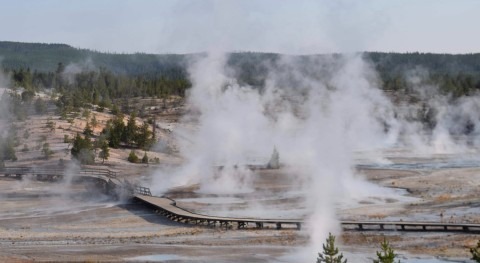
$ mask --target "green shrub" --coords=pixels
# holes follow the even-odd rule
[[[134,163],[138,163],[139,161],[139,159],[134,150],[132,150],[129,155],[127,159],[129,162]]]

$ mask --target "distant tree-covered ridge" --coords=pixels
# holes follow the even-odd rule
[[[105,53],[84,49],[79,49],[63,44],[50,44],[7,42],[0,42],[0,61],[3,69],[13,76],[15,86],[22,87],[33,91],[43,88],[52,88],[64,95],[58,104],[66,106],[80,103],[109,104],[112,100],[142,96],[157,97],[165,97],[171,95],[183,96],[190,85],[187,67],[189,62],[201,54],[178,55],[174,54],[127,54]],[[360,54],[375,67],[380,78],[379,86],[385,90],[409,93],[413,88],[409,79],[412,74],[425,72],[425,82],[439,87],[441,92],[448,93],[456,97],[473,94],[480,90],[480,54],[385,53],[377,52],[365,52]],[[267,53],[244,52],[230,54],[227,63],[233,70],[228,72],[241,84],[262,88],[272,69],[283,74],[291,69],[284,61],[293,62],[295,69],[320,79],[335,71],[342,57],[338,54],[322,55],[306,55],[298,56]],[[279,85],[295,86],[287,76]]]
[[[64,64],[77,63],[90,59],[96,67],[105,69],[115,74],[141,75],[156,74],[166,74],[176,72],[180,74],[185,73],[185,68],[189,59],[199,54],[148,54],[142,53],[128,54],[106,53],[84,49],[75,48],[65,44],[24,43],[18,42],[0,41],[0,50],[1,64],[4,68],[11,69],[29,68],[33,71],[49,72],[55,70],[60,62]],[[364,52],[364,57],[372,61],[376,67],[382,74],[397,75],[403,71],[417,67],[421,67],[435,74],[478,74],[480,70],[480,53],[470,54],[458,54],[408,53]],[[260,65],[265,62],[278,61],[281,55],[273,53],[241,52],[243,53],[232,53],[229,64],[245,69],[247,65]],[[309,55],[304,57],[320,57],[326,55]]]
[[[76,63],[85,63],[85,61],[91,61],[96,68],[103,68],[115,74],[134,75],[147,75],[151,76],[166,75],[177,75],[184,76],[185,62],[186,56],[171,54],[159,55],[138,53],[134,54],[125,54],[105,53],[84,49],[75,48],[68,45],[61,44],[26,43],[14,42],[0,41],[0,55],[2,68],[16,70],[29,68],[31,71],[50,72],[55,71],[59,62],[65,65]]]

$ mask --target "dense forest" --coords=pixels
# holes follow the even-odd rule
[[[83,65],[88,68],[90,62],[96,68],[103,68],[115,74],[131,75],[136,76],[140,75],[147,76],[185,76],[186,55],[155,55],[138,53],[136,54],[120,54],[104,53],[83,49],[79,49],[63,44],[42,44],[34,43],[4,42],[0,41],[0,52],[1,64],[3,68],[12,70],[29,69],[33,71],[46,72],[56,71],[58,63],[63,63],[64,65],[75,64]]]
[[[179,55],[125,54],[104,53],[76,48],[63,44],[45,44],[10,42],[0,42],[0,60],[3,70],[11,76],[14,87],[22,87],[30,93],[43,89],[52,89],[61,95],[57,105],[64,110],[80,107],[87,103],[99,104],[103,107],[109,107],[114,100],[136,97],[153,97],[162,98],[174,95],[183,96],[190,85],[186,68],[188,61],[203,54]],[[412,53],[403,54],[392,53],[367,52],[362,54],[364,58],[372,63],[379,73],[381,87],[386,90],[408,92],[412,88],[408,80],[408,73],[415,70],[428,71],[428,77],[425,81],[439,86],[441,91],[457,97],[471,94],[480,89],[480,54],[451,55],[447,54]],[[239,82],[256,87],[262,87],[270,69],[282,70],[282,56],[278,54],[245,52],[230,54],[228,63]],[[322,74],[322,70],[332,70],[332,65],[319,67],[317,61],[325,56],[334,64],[339,55],[326,55],[292,56],[301,69],[310,74]]]

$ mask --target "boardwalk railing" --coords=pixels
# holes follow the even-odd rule
[[[0,173],[7,176],[12,175],[21,176],[25,175],[58,176],[64,176],[69,173],[75,175],[89,175],[104,176],[108,178],[117,178],[117,173],[108,169],[90,168],[71,169],[58,167],[53,168],[43,167],[4,167],[0,169]]]
[[[135,184],[133,190],[134,194],[136,194],[150,196],[152,196],[151,192],[149,188],[136,185]]]
[[[480,233],[480,224],[460,223],[452,223],[430,222],[421,222],[387,221],[382,222],[368,221],[342,221],[341,223],[345,228],[352,227],[358,230],[369,231],[382,230],[389,231],[387,230],[396,231],[421,231],[450,232],[465,232]]]

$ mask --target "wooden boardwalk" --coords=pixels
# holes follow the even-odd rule
[[[276,229],[291,228],[300,229],[304,221],[300,219],[269,219],[247,218],[221,217],[204,215],[191,212],[176,206],[175,201],[164,197],[156,197],[147,195],[135,194],[134,197],[139,200],[146,203],[153,208],[160,214],[174,221],[190,224],[203,225],[214,227],[221,227],[230,228],[235,227],[239,229],[243,228],[252,227],[258,228],[271,227]],[[340,223],[344,229],[348,230],[369,231],[401,231],[444,232],[457,232],[480,233],[480,224],[459,224],[451,223],[429,222],[385,221],[341,221]]]
[[[434,232],[464,232],[476,234],[480,233],[480,224],[460,223],[452,223],[430,222],[420,222],[398,221],[341,221],[342,226],[346,229],[354,229],[364,231],[411,231]]]
[[[215,227],[216,226],[230,228],[235,225],[238,229],[245,228],[251,225],[253,225],[258,228],[263,228],[270,225],[277,229],[281,229],[286,226],[292,226],[297,229],[301,229],[302,222],[298,220],[272,219],[239,218],[229,217],[221,217],[196,214],[176,206],[175,200],[163,197],[157,197],[138,194],[134,194],[135,198],[146,203],[155,209],[160,214],[174,221],[199,225],[203,225]]]
[[[194,213],[176,206],[175,201],[169,198],[152,196],[149,188],[132,184],[126,180],[120,180],[115,172],[105,169],[86,168],[71,172],[73,176],[78,176],[89,177],[99,181],[103,186],[106,193],[113,196],[127,195],[127,197],[132,197],[142,202],[151,207],[160,214],[174,221],[189,224],[202,225],[212,227],[224,227],[228,229],[236,227],[238,229],[251,227],[281,229],[287,228],[300,230],[305,221],[301,219],[270,219],[248,218],[225,217],[211,216]],[[370,231],[411,231],[434,232],[460,232],[478,234],[480,233],[480,224],[460,223],[422,222],[394,221],[340,221],[342,227],[347,230]],[[55,181],[64,177],[66,172],[63,168],[59,168],[6,167],[8,168],[0,168],[0,175],[20,177],[27,175],[32,175],[41,180]]]

